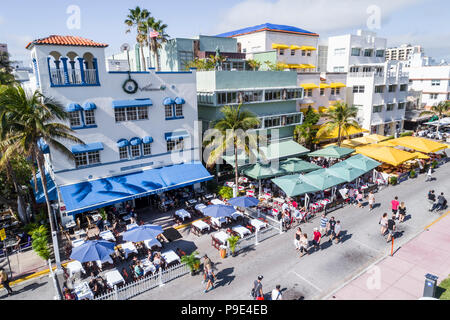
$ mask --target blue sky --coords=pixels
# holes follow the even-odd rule
[[[197,0],[168,0],[164,1],[146,0],[38,0],[24,0],[4,2],[0,11],[0,42],[7,42],[14,60],[28,60],[29,54],[25,47],[29,41],[53,34],[66,35],[77,35],[108,44],[107,55],[118,51],[123,42],[134,43],[134,34],[125,34],[126,27],[123,22],[129,9],[138,5],[151,11],[152,15],[168,24],[168,32],[171,37],[190,37],[200,34],[213,35],[218,33],[267,22],[292,25],[316,32],[320,34],[321,42],[325,43],[328,36],[355,32],[359,28],[367,28],[366,23],[370,15],[365,11],[373,4],[380,13],[380,28],[375,30],[379,35],[388,39],[388,47],[403,43],[420,44],[424,46],[426,54],[437,59],[446,59],[450,61],[450,30],[448,23],[450,16],[450,1],[446,0],[268,0],[229,0],[225,1]],[[70,15],[66,12],[69,5],[77,5],[80,9],[80,29],[69,29],[66,23]]]

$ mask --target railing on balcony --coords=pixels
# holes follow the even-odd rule
[[[98,84],[97,73],[96,69],[88,69],[84,70],[84,83],[81,75],[81,70],[77,69],[73,69],[68,71],[67,75],[68,79],[68,83],[66,83],[65,75],[63,69],[51,69],[50,71],[51,83],[54,85],[78,85],[89,84],[91,85]]]

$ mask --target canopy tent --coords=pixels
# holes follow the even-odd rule
[[[341,137],[345,137],[361,133],[368,132],[368,130],[361,128],[357,128],[353,126],[351,126],[346,129],[341,128]],[[337,127],[331,131],[327,133],[321,134],[323,135],[316,137],[320,140],[322,140],[333,139],[338,138],[338,134],[339,128]]]
[[[374,169],[382,164],[381,163],[361,154],[357,154],[357,155],[351,157],[345,160],[344,162],[350,165],[355,168],[360,169],[366,172],[368,172],[373,169]]]
[[[329,172],[328,169],[319,169],[321,170],[314,171],[305,175],[300,178],[308,184],[315,186],[318,190],[325,190],[335,186],[342,183],[347,181],[334,175]]]
[[[298,196],[307,193],[321,191],[318,188],[305,182],[301,179],[302,175],[289,175],[281,177],[270,180],[285,192],[287,196],[292,197]]]
[[[330,146],[310,153],[309,152],[308,156],[313,157],[320,157],[335,158],[339,159],[354,152],[354,150],[353,149],[334,146]]]
[[[375,134],[371,134],[373,135],[369,135],[357,138],[352,139],[352,141],[363,144],[371,144],[380,142],[385,140],[389,138],[387,137]]]
[[[415,158],[415,156],[411,153],[393,148],[389,147],[374,145],[370,145],[368,146],[356,148],[357,153],[365,155],[376,160],[390,164],[394,166],[397,166],[407,161]]]
[[[296,173],[306,173],[321,169],[322,168],[317,165],[297,158],[290,158],[281,162],[280,163],[280,168],[285,172],[289,174]]]
[[[419,137],[406,136],[396,139],[390,140],[390,143],[407,148],[426,153],[431,153],[439,151],[448,148],[448,145],[427,139]]]
[[[446,117],[436,121],[433,121],[425,123],[426,125],[430,125],[437,126],[439,123],[439,126],[450,126],[450,117]]]
[[[393,147],[398,146],[394,143],[392,143],[392,139],[384,141],[383,141],[376,144],[376,146],[382,146]]]
[[[287,174],[289,174],[286,172],[278,166],[269,164],[267,165],[262,164],[258,162],[259,163],[242,168],[241,172],[245,175],[251,178],[259,180],[262,179],[270,178]]]
[[[68,214],[75,214],[142,197],[157,193],[190,185],[209,180],[213,178],[200,162],[194,162],[190,163],[185,163],[154,169],[143,170],[138,172],[94,180],[88,180],[69,185],[60,186],[61,195]]]
[[[350,182],[365,174],[367,171],[357,168],[353,166],[349,163],[345,161],[336,164],[328,168],[326,172],[339,178],[343,179],[348,182]]]
[[[376,134],[371,134],[366,136],[365,137],[371,140],[373,140],[378,143],[379,142],[384,141],[390,138],[387,137],[382,135]]]
[[[431,158],[425,154],[424,154],[420,152],[416,152],[412,153],[414,154],[416,159],[422,159],[426,160]]]

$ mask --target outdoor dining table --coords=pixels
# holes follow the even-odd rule
[[[213,205],[220,205],[220,204],[224,205],[225,203],[222,201],[218,199],[212,199],[211,202]]]
[[[108,230],[106,231],[100,232],[99,236],[103,239],[107,241],[111,241],[115,242],[116,240],[112,232]]]
[[[275,198],[274,197],[273,202],[284,203],[285,203],[285,200],[281,198]]]
[[[234,220],[236,220],[240,217],[244,217],[244,215],[239,211],[235,211],[237,212],[232,213],[231,216]]]
[[[204,210],[207,206],[205,204],[201,203],[199,205],[198,203],[195,207],[195,209],[203,213],[203,208]]]
[[[180,217],[184,222],[185,218],[191,218],[191,216],[189,212],[184,209],[180,209],[175,212],[175,216],[176,214],[179,218]]]
[[[96,222],[101,218],[103,217],[99,214],[95,214],[91,216],[93,218],[94,222]]]
[[[250,219],[250,224],[255,227],[257,231],[258,231],[263,228],[267,227],[267,224],[264,222],[258,219],[252,219],[251,221]]]
[[[125,258],[127,259],[129,254],[134,253],[138,254],[138,252],[135,246],[132,242],[128,242],[121,244],[121,245],[123,252],[124,250]]]
[[[87,274],[86,273],[82,265],[79,261],[75,260],[70,262],[66,265],[66,269],[67,269],[69,273],[69,277],[72,277],[75,273],[82,272],[83,274]]]
[[[121,284],[119,283],[124,283],[125,281],[120,273],[117,269],[112,270],[112,271],[105,273],[105,277],[108,284],[111,288],[114,288],[114,285]]]
[[[73,221],[71,221],[66,224],[65,223],[65,228],[68,229],[73,228],[77,226],[76,222],[72,220]]]
[[[154,246],[157,246],[161,248],[162,246],[162,244],[156,239],[147,239],[149,240],[144,240],[144,245],[149,249],[150,249]]]
[[[212,235],[213,239],[216,239],[222,245],[226,245],[227,241],[230,237],[230,235],[229,235],[223,231],[220,231]],[[215,248],[219,249],[218,247]]]
[[[208,224],[201,220],[198,220],[194,222],[191,224],[201,232],[203,232],[205,230],[210,230],[210,226]]]
[[[246,228],[240,225],[238,225],[232,228],[232,230],[236,232],[240,235],[241,238],[244,238],[246,234],[251,234],[250,230],[249,230]]]
[[[206,194],[205,196],[206,200],[207,198],[208,200],[213,198],[214,196],[211,194]]]
[[[74,286],[74,291],[79,301],[80,300],[86,299],[92,300],[94,297],[93,293],[89,286],[87,282],[85,281],[86,282],[82,282]]]
[[[188,203],[192,205],[197,203],[198,201],[195,199],[190,199],[189,198]]]
[[[72,247],[75,248],[83,244],[86,241],[83,239],[76,239],[78,240],[73,240],[72,243]]]
[[[164,259],[169,266],[172,263],[177,261],[180,262],[180,257],[172,250],[167,250],[169,251],[162,252],[161,255]]]
[[[81,239],[85,237],[86,237],[87,234],[85,230],[83,229],[81,229],[76,231],[75,230],[74,235],[75,235],[79,237]]]
[[[131,221],[132,217],[132,216],[130,213],[129,215],[123,216],[122,219],[127,222],[127,221]]]
[[[221,227],[223,223],[226,223],[226,218],[224,217],[217,218],[215,217],[211,217],[211,222],[215,225],[219,227]]]
[[[135,227],[137,227],[139,226],[135,223],[131,224],[130,224],[126,226],[126,229],[129,230]]]
[[[142,258],[141,263],[143,270],[144,275],[148,273],[149,272],[154,273],[156,271],[156,267],[154,266],[152,262],[151,262],[147,259],[143,259]]]

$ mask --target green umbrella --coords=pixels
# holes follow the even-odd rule
[[[302,177],[302,180],[309,184],[314,186],[320,190],[325,190],[342,183],[346,182],[347,181],[343,179],[335,176],[328,172],[328,169],[321,169],[307,174]]]
[[[356,151],[355,150],[348,148],[341,147],[335,146],[330,146],[313,152],[308,154],[308,156],[313,157],[320,157],[335,158],[339,159]]]
[[[327,172],[339,178],[341,178],[347,181],[348,182],[350,182],[356,179],[362,175],[366,173],[367,172],[363,170],[352,166],[348,163],[344,161],[338,163],[327,169]]]
[[[287,196],[292,197],[298,196],[306,193],[315,192],[321,190],[314,186],[307,183],[302,180],[301,175],[289,175],[281,177],[270,180],[274,183],[279,187],[285,192]]]
[[[361,154],[358,154],[354,156],[345,160],[344,162],[347,163],[353,167],[363,170],[366,172],[368,172],[373,169],[381,165],[381,163]]]
[[[260,163],[256,163],[258,164],[251,165],[244,168],[241,171],[243,174],[251,178],[259,180],[262,179],[271,178],[277,176],[281,176],[289,173],[285,172],[282,168],[278,166],[264,165]]]
[[[305,161],[295,158],[290,158],[281,162],[280,163],[280,168],[281,168],[288,173],[307,173],[322,168],[317,165],[306,161]]]

